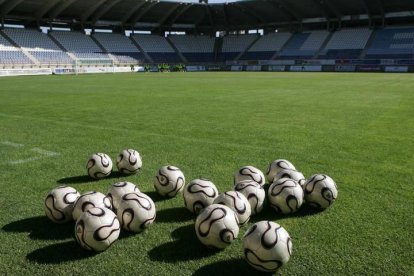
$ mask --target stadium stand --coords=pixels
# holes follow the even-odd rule
[[[144,62],[145,58],[138,48],[134,45],[130,39],[124,35],[120,34],[104,33],[95,33],[93,36],[104,48],[107,52],[112,54],[116,59],[120,63],[127,63],[127,64],[131,63]]]
[[[321,47],[329,35],[329,31],[313,31],[309,32],[299,33],[294,34],[292,38],[288,41],[282,52],[280,53],[279,58],[286,59],[297,59],[308,58],[308,59],[312,58]]]
[[[362,51],[365,47],[371,35],[372,31],[367,28],[359,28],[357,29],[345,29],[339,30],[334,33],[324,49],[320,53],[319,57],[324,58],[330,58],[337,59],[335,58],[346,59],[356,59],[360,57]]]
[[[249,46],[259,38],[261,38],[257,35],[251,35],[253,34],[249,35],[233,35],[225,36],[223,39],[222,51],[218,58],[219,61],[234,60],[237,56],[246,51]]]
[[[148,54],[155,63],[181,62],[183,62],[179,56],[173,48],[165,38],[165,37],[154,35],[131,35],[131,38]]]
[[[409,27],[407,28],[388,28],[377,31],[373,40],[370,48],[367,52],[366,58],[414,58],[414,27]]]
[[[183,55],[187,60],[189,62],[214,62],[214,51],[215,39],[214,37],[204,36],[180,35],[170,35],[169,38],[175,46]]]
[[[243,60],[252,60],[256,59],[263,60],[271,59],[276,53],[280,51],[292,35],[291,33],[285,32],[281,32],[279,33],[272,33],[261,36],[256,42],[240,59]]]

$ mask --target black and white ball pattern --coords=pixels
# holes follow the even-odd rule
[[[271,183],[272,183],[276,174],[283,170],[296,170],[295,166],[289,161],[284,159],[277,159],[279,160],[274,160],[269,166],[267,173],[267,178],[270,184]]]
[[[78,191],[72,187],[64,186],[60,186],[55,188],[48,193],[44,202],[44,210],[47,217],[51,220],[56,223],[64,223],[72,220],[72,213],[75,201],[77,200],[80,195]]]
[[[266,183],[265,178],[263,172],[256,168],[252,166],[244,166],[234,173],[234,185],[238,184],[240,182],[246,180],[251,180],[256,182],[260,185],[262,186]]]
[[[142,159],[138,151],[137,151],[133,149],[124,149],[118,156],[116,161],[116,165],[118,169],[121,173],[128,174],[134,174],[138,172],[142,167]]]
[[[304,195],[302,187],[295,180],[287,178],[283,178],[276,181],[269,187],[268,194],[268,199],[270,204],[278,213],[287,214],[296,212],[301,206],[303,202]]]
[[[195,224],[195,228],[197,236],[202,243],[207,246],[210,247],[222,249],[226,247],[232,243],[237,237],[239,232],[238,219],[235,213],[231,209],[224,205],[218,204],[212,204],[201,211],[196,220]]]
[[[95,179],[101,179],[106,177],[110,175],[112,171],[112,161],[110,157],[107,154],[103,153],[94,153],[89,159],[86,166],[87,172],[89,176]]]
[[[248,229],[243,238],[244,255],[247,262],[253,267],[258,270],[266,272],[274,272],[289,260],[292,254],[292,241],[287,231],[278,224],[270,221],[261,221],[256,223]]]
[[[325,209],[332,205],[335,201],[338,195],[338,189],[336,184],[332,178],[326,175],[322,174],[315,174],[308,179],[304,185],[304,193],[306,202],[313,207]]]
[[[191,212],[197,214],[203,209],[212,204],[214,200],[218,195],[218,191],[214,183],[207,179],[194,179],[185,187],[183,197],[184,195],[184,199],[185,207]]]
[[[133,192],[140,192],[139,188],[134,184],[133,183],[124,181],[125,182],[118,182],[114,184],[111,185],[108,190],[107,196],[111,202],[113,210],[116,212],[117,209],[119,205],[123,195]]]
[[[263,209],[264,204],[266,195],[266,193],[264,189],[261,185],[254,181],[250,180],[246,180],[240,182],[234,186],[234,190],[243,194],[247,199],[250,204],[251,208],[251,215],[254,215],[260,213]]]
[[[72,214],[74,220],[76,221],[82,214],[84,212],[90,209],[95,207],[106,208],[111,209],[112,207],[110,200],[103,194],[99,192],[94,191],[90,191],[83,194],[77,199],[74,205],[73,211]]]
[[[273,182],[274,182],[280,179],[285,178],[289,178],[294,180],[298,182],[301,186],[303,189],[303,186],[306,181],[306,180],[303,174],[300,172],[293,170],[288,170],[284,169],[286,170],[282,170],[275,175]]]
[[[141,232],[150,226],[154,221],[156,217],[156,210],[155,205],[151,198],[146,195],[147,194],[134,192],[132,193],[124,194],[117,210],[117,214],[123,228],[123,229],[134,232]]]
[[[239,221],[239,225],[243,225],[247,223],[249,221],[251,213],[251,207],[249,202],[245,196],[241,193],[236,191],[228,191],[221,194],[214,200],[213,204],[222,204],[228,207],[234,211],[237,216]]]
[[[169,165],[170,166],[164,166],[160,168],[155,176],[154,181],[154,186],[157,192],[162,196],[170,197],[174,197],[184,189],[185,182],[185,178],[183,172],[177,167]]]
[[[91,208],[82,214],[77,221],[75,227],[75,237],[78,243],[85,249],[100,252],[105,250],[113,244],[118,239],[120,232],[120,224],[115,214],[111,210],[104,208]]]

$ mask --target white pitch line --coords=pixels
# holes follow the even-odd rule
[[[48,151],[40,148],[32,148],[31,151],[41,154],[41,156],[26,158],[28,159],[22,159],[8,162],[10,163],[8,164],[13,164],[13,165],[26,163],[49,157],[57,156],[61,154],[52,151]]]
[[[8,141],[1,141],[0,143],[4,145],[9,146],[16,148],[24,147],[24,145],[22,144],[12,142]]]

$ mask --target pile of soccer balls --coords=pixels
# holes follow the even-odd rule
[[[195,231],[199,240],[206,246],[222,249],[231,244],[238,236],[240,227],[248,223],[250,216],[260,213],[263,209],[266,198],[264,186],[266,181],[264,174],[257,168],[250,166],[241,167],[235,174],[233,190],[219,194],[214,183],[207,179],[195,179],[185,186],[185,178],[183,172],[175,166],[164,166],[158,170],[154,178],[154,187],[161,196],[174,197],[178,194],[183,193],[185,207],[197,216],[195,222]],[[89,192],[81,195],[73,188],[64,186],[53,189],[46,198],[44,206],[46,214],[52,221],[60,223],[69,221],[73,218],[76,222],[75,229],[75,236],[80,245],[86,249],[100,252],[106,249],[118,238],[121,225],[126,231],[141,232],[154,222],[156,214],[154,202],[131,182],[119,182],[110,186],[107,195],[97,192]],[[327,175],[318,174],[311,176],[308,180],[287,160],[279,159],[271,163],[267,172],[267,179],[271,184],[267,192],[267,200],[277,213],[287,214],[297,212],[305,200],[312,207],[324,209],[330,206],[337,197],[338,191],[335,182]],[[253,268],[263,271],[273,272],[289,260],[292,253],[292,241],[287,231],[278,224],[270,221],[260,221],[251,226],[246,232],[243,238],[244,257]],[[87,163],[87,171],[92,178],[99,179],[108,176],[112,170],[112,161],[106,154],[98,153],[93,155]],[[120,152],[116,163],[119,171],[126,174],[138,173],[142,166],[142,159],[137,151],[129,149]]]

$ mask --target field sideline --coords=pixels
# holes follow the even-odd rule
[[[241,238],[251,223],[266,219],[280,223],[293,237],[293,256],[287,265],[280,270],[280,274],[305,275],[414,275],[414,187],[414,79],[412,74],[287,73],[229,73],[160,73],[22,77],[0,78],[0,215],[0,272],[6,275],[90,274],[185,275],[256,274],[243,259]],[[232,190],[232,176],[240,166],[253,165],[265,172],[269,163],[278,158],[288,159],[307,177],[315,173],[326,173],[336,180],[339,187],[339,198],[331,208],[319,213],[305,207],[296,215],[280,216],[268,208],[240,230],[239,239],[222,252],[205,248],[195,237],[193,217],[184,207],[182,196],[167,200],[158,197],[152,185],[155,173],[162,165],[171,164],[183,169],[187,181],[201,177],[211,178],[221,192]],[[45,217],[42,204],[47,192],[58,184],[65,183],[83,192],[94,190],[106,193],[108,186],[120,180],[126,180],[137,184],[141,190],[153,198],[157,209],[157,219],[149,230],[141,234],[132,235],[123,231],[120,238],[109,250],[97,255],[84,252],[72,238],[73,224],[55,225]],[[123,148],[136,148],[143,157],[143,173],[127,177],[115,173],[108,179],[93,182],[86,177],[85,163],[93,152],[105,152],[114,160]]]

